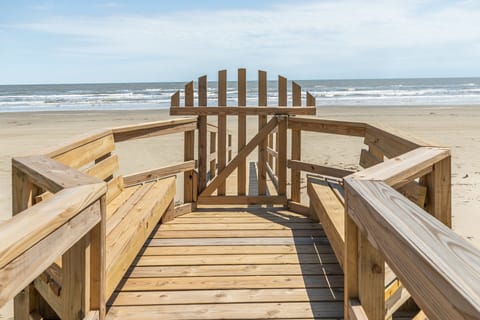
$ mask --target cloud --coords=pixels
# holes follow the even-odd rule
[[[173,65],[191,69],[194,64],[209,68],[240,65],[265,66],[276,71],[297,69],[296,74],[308,76],[308,65],[334,73],[336,68],[366,69],[369,64],[373,70],[383,63],[392,64],[423,58],[427,64],[429,55],[438,54],[439,50],[448,50],[446,59],[454,59],[451,49],[466,58],[475,55],[480,56],[480,47],[472,44],[480,42],[480,7],[471,1],[445,3],[441,6],[436,2],[406,0],[402,1],[365,1],[345,0],[341,1],[322,1],[277,5],[262,10],[200,10],[138,15],[119,15],[103,17],[74,16],[62,17],[47,17],[15,27],[47,34],[54,34],[66,37],[68,45],[58,44],[56,48],[58,54],[63,55],[112,57],[118,59],[145,59],[155,61],[157,67],[169,69]],[[354,65],[359,63],[367,63],[362,66]]]

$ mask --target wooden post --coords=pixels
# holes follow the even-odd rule
[[[287,165],[287,140],[288,116],[278,116],[279,120],[278,125],[278,132],[279,142],[278,157],[279,161],[278,162],[279,166],[278,171],[278,195],[286,195],[286,187]]]
[[[195,131],[191,130],[184,133],[184,161],[194,160],[194,153]],[[184,172],[184,203],[188,203],[193,201],[193,175],[192,170]],[[194,106],[194,94],[193,81],[185,85],[185,106],[190,107]]]
[[[20,171],[16,167],[12,166],[12,214],[15,215],[32,206],[36,195],[39,193],[38,189],[30,180],[27,175]],[[29,320],[31,311],[38,310],[43,302],[39,294],[35,289],[33,285],[29,285],[14,297],[14,320]]]
[[[98,225],[93,228],[90,232],[90,241],[91,245],[90,250],[90,295],[90,306],[92,310],[99,310],[99,320],[105,319],[106,311],[105,282],[106,284],[106,206],[106,196],[103,196],[100,200],[101,216],[101,220]]]
[[[451,229],[452,225],[451,216],[451,155],[441,161],[434,164],[433,167],[433,171],[423,179],[427,186],[427,200],[426,211],[427,211]]]
[[[295,169],[291,169],[291,197],[292,201],[297,202],[301,202],[300,182],[301,178],[301,172]],[[291,156],[292,160],[301,160],[301,130],[296,129],[292,129],[291,134]],[[301,87],[293,81],[292,83],[292,103],[293,107],[301,107]]]
[[[198,116],[198,193],[202,192],[206,186],[207,180],[206,178],[207,170],[207,116],[202,116]],[[198,79],[198,106],[207,106],[207,76],[203,76]]]
[[[83,319],[90,310],[90,238],[88,233],[66,252],[62,255],[62,287],[61,296],[63,317],[66,319]]]
[[[213,179],[216,175],[216,133],[214,132],[210,132],[210,154],[214,154],[214,156],[210,161],[210,179]]]
[[[352,299],[358,299],[358,228],[355,223],[348,214],[348,199],[349,195],[348,190],[346,188],[344,202],[345,200],[345,249],[343,266],[344,278],[344,314],[348,320],[349,308],[349,301]]]
[[[266,174],[267,176],[266,167],[266,153],[267,139],[263,139],[260,143],[258,147],[258,195],[266,195]],[[267,106],[267,73],[264,71],[258,70],[258,106]],[[260,130],[266,125],[267,121],[267,114],[259,114],[258,119],[258,129]]]
[[[218,116],[218,144],[217,151],[218,171],[219,173],[225,168],[226,164],[226,155],[227,135],[227,131],[226,114],[221,112]],[[218,106],[227,106],[227,74],[226,70],[222,70],[218,72]],[[225,195],[226,187],[226,183],[224,182],[219,185],[217,191],[217,195]]]
[[[230,134],[228,134],[228,141],[227,148],[228,146],[227,150],[228,149],[227,155],[228,154],[227,160],[228,162],[231,161],[232,157],[232,135]]]
[[[246,69],[240,68],[238,71],[238,106],[246,106]],[[237,171],[237,191],[238,195],[246,195],[246,161],[240,161]],[[238,114],[238,153],[246,144],[246,114]]]
[[[359,299],[368,318],[372,320],[385,320],[385,262],[378,250],[371,245],[366,235],[360,234],[359,236],[358,251],[358,289]]]
[[[268,148],[272,149],[273,151],[274,139],[274,134],[272,133],[268,135]],[[273,162],[274,158],[272,154],[268,153],[267,154],[267,160],[270,167],[271,168],[273,168]]]

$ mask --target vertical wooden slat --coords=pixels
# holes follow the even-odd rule
[[[238,106],[246,106],[246,69],[240,68],[238,71],[238,80],[237,84],[238,88]],[[238,195],[246,195],[246,161],[242,160],[238,166],[237,171],[237,191]],[[246,114],[238,114],[238,153],[246,144]]]
[[[301,173],[300,171],[295,169],[291,169],[291,195],[292,201],[299,202],[301,201],[300,183]],[[292,160],[300,160],[301,156],[301,131],[296,129],[292,129],[291,134],[292,141],[292,145],[291,152]],[[292,106],[297,107],[301,106],[301,87],[296,83],[292,81]]]
[[[301,86],[295,82],[292,81],[292,105],[295,107],[301,107],[302,103],[301,98]]]
[[[266,195],[266,159],[267,161],[266,153],[267,139],[263,139],[259,144],[258,151],[258,195]],[[258,73],[258,106],[267,106],[267,72],[259,70]],[[266,125],[267,121],[267,114],[259,114],[258,131]]]
[[[218,171],[219,173],[223,170],[226,165],[226,155],[227,133],[226,114],[221,112],[218,116],[218,144],[217,151]],[[218,106],[226,106],[227,98],[227,74],[226,70],[222,70],[218,72]],[[217,195],[225,195],[226,183],[222,182],[219,186],[217,190]]]
[[[62,255],[62,289],[61,293],[63,318],[68,319],[83,319],[88,311],[90,310],[89,288],[90,264],[90,248],[89,244],[90,240],[89,234],[87,234],[66,252]]]
[[[278,78],[278,105],[281,106],[287,106],[287,79],[284,77],[279,75]]]
[[[228,134],[228,144],[227,142],[228,150],[228,154],[227,161],[230,162],[232,158],[232,135],[230,134]]]
[[[185,84],[185,98],[184,96],[185,102],[185,106],[194,106],[194,85],[193,81],[189,82],[190,83]]]
[[[301,202],[301,194],[300,190],[301,184],[300,186],[301,173],[299,170],[291,169],[291,200],[295,202]],[[292,129],[291,134],[291,160],[301,160],[301,130]]]
[[[348,315],[349,309],[348,302],[352,299],[358,299],[358,227],[348,214],[348,204],[349,192],[346,188],[344,197],[345,205],[345,250],[343,266],[344,278],[344,314]]]
[[[268,147],[273,150],[274,140],[274,134],[272,133],[268,135]],[[267,153],[267,160],[270,167],[271,168],[273,168],[273,159],[274,157],[269,153]]]
[[[180,91],[176,91],[171,97],[171,107],[179,107],[180,105]]]
[[[198,193],[202,192],[206,185],[207,181],[206,177],[207,171],[207,137],[208,133],[207,122],[207,116],[199,116],[198,119]],[[198,79],[198,106],[207,106],[207,76],[203,76]]]
[[[307,92],[306,105],[311,107],[312,106],[316,106],[316,100],[314,96],[309,92]]]
[[[451,158],[450,156],[433,165],[433,171],[422,180],[426,182],[427,188],[427,198],[426,211],[428,212],[450,228],[452,227],[451,214]]]
[[[275,151],[277,151],[278,153],[279,147],[279,136],[278,129],[275,134]],[[276,176],[278,177],[279,161],[279,157],[277,156],[275,160],[275,167],[274,171]]]
[[[385,264],[384,260],[377,249],[372,246],[366,236],[367,235],[359,234],[358,253],[358,287],[359,299],[366,314],[370,320],[383,320],[385,316]]]
[[[216,153],[216,133],[214,132],[210,132],[210,154],[215,153]],[[210,160],[210,179],[213,179],[216,175],[216,154],[213,159]]]
[[[92,310],[99,310],[99,320],[105,319],[106,311],[106,303],[105,290],[106,274],[105,270],[106,264],[106,198],[104,195],[100,200],[101,216],[101,220],[90,232],[90,239],[91,245],[90,252],[91,256],[90,263],[90,305]]]
[[[184,132],[184,161],[194,160],[194,154],[195,130]],[[193,202],[193,174],[191,170],[184,172],[184,203]],[[194,107],[194,91],[193,80],[185,85],[185,107]]]
[[[286,187],[287,165],[287,140],[288,116],[279,116],[278,132],[279,142],[278,156],[279,160],[278,162],[279,166],[278,173],[278,195],[286,195]]]

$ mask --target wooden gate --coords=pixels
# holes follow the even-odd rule
[[[171,98],[170,115],[198,115],[198,203],[203,204],[287,204],[287,140],[288,118],[295,115],[316,115],[315,98],[306,91],[306,105],[302,107],[302,94],[300,85],[292,81],[291,106],[288,106],[287,78],[278,75],[278,103],[274,106],[268,106],[268,89],[267,72],[258,70],[258,106],[247,106],[247,90],[246,69],[238,69],[236,106],[227,106],[227,70],[218,71],[217,106],[207,106],[207,77],[203,76],[198,79],[197,86],[198,103],[195,107],[194,81],[186,83],[184,93],[184,106],[180,106],[180,91],[175,92]],[[257,176],[258,195],[247,195],[247,156],[258,147]],[[227,139],[227,116],[236,116],[238,123],[238,139],[236,155],[227,162],[227,153],[231,151],[231,136]],[[247,116],[258,116],[258,132],[247,143]],[[300,131],[293,129],[292,134],[292,160],[299,160],[300,152]],[[210,152],[207,152],[208,127],[207,116],[218,116],[218,129],[210,134]],[[226,195],[226,179],[237,169],[236,193]],[[186,151],[190,158],[184,160],[192,160],[194,156],[194,131],[185,133],[185,141],[189,141]],[[292,169],[291,176],[292,184],[300,184],[300,172]],[[267,173],[276,190],[276,194],[269,194],[267,187]],[[297,188],[292,188],[291,198],[296,202],[299,198]],[[194,181],[192,177],[196,172],[186,173],[185,178]],[[206,165],[210,159],[210,166]]]

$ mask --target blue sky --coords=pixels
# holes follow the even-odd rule
[[[270,75],[283,74],[292,79],[396,78],[403,77],[447,77],[480,76],[480,1],[413,0],[393,1],[334,0],[256,1],[252,0],[232,1],[141,1],[41,1],[2,1],[0,3],[0,84],[33,83],[123,82],[187,81],[202,74],[215,75],[216,70],[225,68],[233,71],[238,67],[268,70]]]

